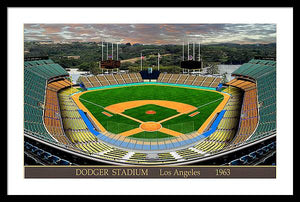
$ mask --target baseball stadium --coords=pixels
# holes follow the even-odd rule
[[[27,165],[183,165],[276,165],[276,60],[254,58],[247,62],[231,73],[232,79],[228,82],[222,83],[222,78],[214,75],[196,75],[185,72],[177,74],[167,73],[162,70],[150,73],[143,71],[137,73],[121,72],[81,76],[81,81],[79,85],[72,82],[69,74],[63,67],[48,58],[33,58],[24,61],[24,158]]]

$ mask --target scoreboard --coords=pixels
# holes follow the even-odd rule
[[[104,60],[106,61],[101,61],[101,68],[110,69],[119,68],[120,66],[120,61],[114,60]]]

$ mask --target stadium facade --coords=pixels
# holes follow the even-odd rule
[[[172,74],[156,72],[155,82],[150,84],[206,89],[227,94],[229,98],[221,111],[215,116],[201,133],[196,133],[188,138],[184,136],[161,143],[149,144],[129,141],[121,138],[118,134],[102,133],[88,113],[84,112],[71,97],[83,91],[89,91],[103,88],[107,89],[126,86],[140,86],[149,84],[144,79],[142,73],[109,74],[86,76],[81,77],[80,89],[69,80],[69,74],[58,64],[49,59],[24,61],[24,153],[25,165],[96,165],[100,164],[127,165],[227,165],[276,165],[276,61],[253,59],[241,66],[232,73],[233,79],[226,83],[221,83],[221,78],[208,75]]]

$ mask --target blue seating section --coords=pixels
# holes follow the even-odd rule
[[[25,150],[29,151],[34,154],[38,157],[44,161],[51,163],[49,164],[58,165],[72,165],[72,163],[55,155],[52,155],[52,154],[41,149],[36,146],[33,145],[27,142],[24,142],[24,144]]]
[[[247,155],[245,155],[240,158],[234,160],[230,162],[229,161],[229,165],[246,165],[251,162],[258,159],[262,156],[267,153],[271,150],[275,150],[276,146],[276,142],[273,142],[269,144],[260,148],[255,151],[252,152]]]
[[[109,137],[95,130],[93,126],[83,111],[79,109],[78,111],[87,126],[91,133],[92,133],[99,139],[103,141],[116,146],[125,148],[133,150],[145,150],[149,151],[150,150],[154,151],[159,150],[173,149],[187,145],[198,142],[199,141],[207,137],[213,133],[214,133],[223,117],[226,110],[222,110],[219,114],[209,130],[208,131],[193,138],[181,141],[169,143],[170,144],[157,144],[153,145],[143,144],[135,144],[123,141],[120,141]]]

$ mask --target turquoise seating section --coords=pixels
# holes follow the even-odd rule
[[[243,64],[239,69],[235,70],[232,74],[252,77],[256,80],[257,86],[257,90],[259,110],[259,124],[256,130],[253,134],[247,141],[248,142],[254,141],[262,138],[272,134],[276,131],[276,61],[264,60],[260,60],[252,59],[247,63]]]
[[[257,77],[258,89],[259,115],[260,115],[259,120],[259,124],[255,132],[250,138],[248,141],[251,141],[259,139],[266,136],[270,134],[270,132],[276,131],[276,73],[277,72],[273,71],[265,76]]]
[[[45,100],[45,96],[46,90],[47,80],[53,77],[59,76],[68,75],[68,74],[60,65],[56,64],[51,60],[40,60],[36,61],[25,61],[24,64],[24,131],[44,140],[52,142],[57,142],[47,131],[44,125],[43,120],[43,107]]]
[[[43,110],[42,106],[44,102],[45,94],[46,79],[43,78],[25,69],[24,72],[24,129],[28,131],[33,135],[37,137],[51,142],[56,142],[48,133],[43,124]]]
[[[46,60],[42,60],[30,61],[25,61],[24,63],[24,67],[30,67],[40,65],[51,64],[55,63],[50,59]]]

